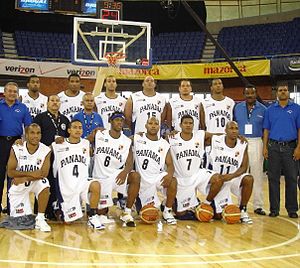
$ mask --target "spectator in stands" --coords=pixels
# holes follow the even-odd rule
[[[94,129],[99,127],[103,128],[103,122],[101,117],[98,113],[93,111],[95,107],[95,103],[93,94],[89,92],[85,93],[82,100],[84,109],[78,113],[74,115],[73,119],[79,120],[82,124],[83,130],[82,138],[87,138],[91,133]]]
[[[0,100],[0,146],[1,150],[0,159],[0,214],[2,211],[2,198],[4,186],[4,182],[6,177],[6,168],[11,148],[14,143],[18,139],[20,139],[23,134],[23,129],[31,124],[32,119],[29,112],[27,107],[23,104],[18,101],[18,85],[14,82],[8,82],[4,87],[4,99]],[[8,178],[7,189],[9,189],[10,185],[10,181]],[[7,211],[9,214],[9,202],[7,202]]]
[[[47,107],[47,111],[39,114],[34,118],[34,122],[38,124],[41,128],[41,142],[48,146],[49,146],[54,142],[56,137],[68,137],[67,126],[69,122],[68,118],[59,112],[60,104],[60,98],[56,95],[52,95],[48,97]],[[56,200],[56,191],[57,183],[55,178],[54,178],[52,169],[51,167],[48,175],[48,179],[50,184],[50,195],[48,205],[46,211],[46,217],[53,219],[54,217],[52,205]],[[51,166],[53,162],[53,155],[51,155]]]
[[[284,173],[286,186],[285,193],[285,207],[290,218],[298,218],[297,209],[298,211],[297,190],[298,161],[300,158],[300,145],[299,141],[300,133],[300,106],[289,100],[289,92],[287,84],[279,84],[276,89],[277,99],[276,103],[272,104],[266,111],[263,126],[264,130],[263,139],[263,154],[266,160],[268,158],[268,177],[269,185],[270,217],[275,217],[279,215],[280,203],[280,182],[281,172]]]
[[[192,94],[192,86],[190,81],[186,79],[180,80],[179,89],[179,96],[172,97],[167,105],[167,120],[170,127],[171,124],[173,128],[178,131],[181,131],[180,125],[181,119],[183,115],[189,115],[193,117],[194,126],[194,130],[200,130],[200,107],[201,101],[196,96]]]
[[[68,89],[58,94],[61,104],[60,108],[60,112],[64,115],[70,120],[71,120],[74,115],[82,110],[82,98],[84,94],[84,92],[80,90],[81,88],[80,76],[76,73],[73,73],[69,75],[68,80]]]
[[[237,104],[234,110],[234,117],[239,126],[240,134],[246,137],[248,142],[248,146],[249,166],[250,172],[254,179],[253,194],[253,205],[255,213],[261,215],[267,215],[263,209],[263,180],[264,176],[263,171],[263,154],[262,156],[263,144],[262,140],[263,132],[263,121],[264,115],[266,108],[264,105],[257,101],[257,93],[256,89],[254,85],[247,85],[244,92],[245,101]]]
[[[35,75],[31,75],[28,79],[27,85],[28,89],[28,91],[25,95],[21,96],[20,97],[20,101],[26,105],[27,106],[32,117],[33,118],[38,114],[47,110],[47,97],[39,92],[40,90],[40,81],[39,77]]]

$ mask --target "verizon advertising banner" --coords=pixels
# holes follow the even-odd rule
[[[70,74],[75,72],[79,74],[83,78],[87,78],[91,79],[96,78],[97,68],[93,67],[88,67],[76,66],[69,63],[42,62],[27,61],[4,59],[0,59],[0,74],[3,75],[26,76],[29,76],[34,74],[41,77],[50,77],[65,78],[69,76]]]

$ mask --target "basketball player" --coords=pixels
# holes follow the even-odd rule
[[[160,122],[164,122],[166,118],[166,102],[164,97],[159,93],[155,92],[156,82],[152,76],[147,76],[144,80],[142,84],[143,90],[132,94],[130,98],[126,101],[125,112],[126,123],[129,128],[131,128],[133,133],[145,132],[146,130],[145,126],[148,119],[152,117],[156,117]]]
[[[79,112],[83,109],[82,104],[82,100],[84,93],[84,92],[80,90],[81,85],[80,81],[80,77],[77,73],[73,73],[69,75],[68,80],[68,86],[67,90],[64,91],[59,93],[58,95],[60,99],[61,104],[60,108],[60,112],[64,115],[70,120],[71,120],[74,115]]]
[[[116,111],[123,112],[125,108],[126,100],[125,98],[116,93],[117,84],[116,79],[113,75],[110,75],[105,78],[104,85],[105,89],[105,93],[104,93],[100,95],[95,98],[95,102],[97,109],[98,112],[102,118],[104,127],[106,129],[110,129],[109,117],[110,117],[112,113]]]
[[[27,106],[32,117],[33,118],[38,114],[42,113],[42,112],[46,111],[47,107],[47,97],[39,92],[40,90],[40,81],[39,77],[35,75],[31,75],[28,79],[27,85],[28,89],[28,91],[25,95],[21,96],[20,97],[20,101],[21,101]]]
[[[202,167],[203,156],[205,152],[205,145],[210,143],[213,134],[200,130],[194,131],[194,118],[190,115],[182,115],[180,126],[182,130],[173,136],[169,136],[170,150],[175,168],[175,172],[174,174],[178,183],[176,201],[177,199],[177,208],[176,215],[178,219],[195,219],[194,212],[192,211],[199,203],[197,197],[197,190],[207,196],[205,202],[211,203],[220,190],[223,184],[221,176],[217,173]]]
[[[58,201],[61,207],[65,222],[71,222],[77,220],[83,216],[81,208],[81,200],[89,203],[90,207],[88,214],[89,218],[87,223],[89,227],[100,230],[105,228],[97,214],[97,208],[100,196],[100,183],[88,177],[88,173],[90,158],[89,152],[90,146],[89,141],[85,139],[81,139],[82,131],[82,123],[78,120],[74,120],[69,123],[68,128],[69,138],[66,138],[63,143],[60,144],[52,143],[52,145],[54,156],[54,163],[53,170],[54,176],[58,176],[59,194]]]
[[[41,130],[38,124],[32,123],[26,130],[26,141],[21,145],[14,145],[13,144],[8,163],[8,175],[13,178],[12,180],[13,184],[9,190],[10,210],[10,216],[17,217],[32,214],[32,211],[30,201],[30,192],[33,192],[38,200],[38,214],[36,218],[36,223],[35,228],[40,230],[43,232],[51,232],[51,227],[46,223],[44,215],[50,193],[49,192],[49,183],[46,177],[48,174],[50,166],[50,148],[40,142],[41,136]]]
[[[225,133],[225,127],[227,123],[233,119],[233,114],[234,102],[231,98],[224,96],[224,89],[223,84],[221,79],[212,79],[210,86],[211,92],[211,96],[203,100],[200,110],[200,115],[201,129],[205,130],[211,133]]]
[[[133,165],[133,159],[131,147],[132,141],[121,132],[125,121],[124,113],[115,111],[110,118],[111,129],[102,131],[98,130],[95,136],[94,166],[93,173],[93,177],[99,181],[101,185],[101,195],[99,205],[100,210],[98,211],[101,216],[102,223],[108,223],[111,221],[105,215],[113,204],[112,197],[112,191],[114,190],[124,195],[128,195],[125,209],[120,218],[128,227],[135,227],[135,223],[131,213],[131,209],[138,194],[140,182],[140,177],[138,173],[132,171]]]
[[[175,177],[173,177],[174,172],[174,168],[170,152],[170,144],[165,140],[157,136],[160,128],[159,119],[153,116],[147,120],[145,127],[147,131],[146,133],[138,134],[134,135],[134,156],[136,169],[141,176],[141,184],[139,193],[139,197],[142,207],[149,204],[153,204],[155,207],[159,207],[161,203],[159,198],[157,192],[164,190],[164,194],[166,194],[166,201],[163,213],[163,217],[167,224],[174,225],[176,224],[176,220],[173,215],[172,211],[177,189],[177,181]],[[164,167],[166,164],[166,171],[164,171]]]
[[[180,125],[182,116],[187,115],[185,114],[191,115],[194,120],[194,130],[200,129],[200,107],[201,103],[199,99],[191,94],[192,90],[191,82],[185,79],[180,81],[179,90],[179,96],[172,97],[167,105],[167,119],[169,126],[171,121],[172,126],[176,131],[181,131]]]
[[[216,197],[218,201],[215,200],[216,212],[218,217],[222,210],[222,208],[228,204],[232,203],[231,199],[230,192],[237,196],[239,200],[241,212],[241,223],[252,224],[252,220],[247,213],[247,205],[252,193],[253,182],[253,178],[250,174],[246,173],[248,166],[248,162],[247,143],[242,143],[238,137],[239,133],[238,124],[234,121],[229,121],[226,125],[225,129],[226,133],[225,135],[217,136],[212,137],[211,151],[210,154],[212,161],[212,167],[215,172],[219,172],[222,176],[224,183],[223,187]]]

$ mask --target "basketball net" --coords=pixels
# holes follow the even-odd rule
[[[98,68],[98,71],[96,80],[93,93],[95,97],[96,96],[100,94],[102,90],[103,84],[104,81],[107,76],[112,75],[117,76],[120,72],[120,61],[124,60],[126,57],[125,53],[119,52],[107,52],[104,56],[107,62],[108,66],[109,67],[102,67]]]

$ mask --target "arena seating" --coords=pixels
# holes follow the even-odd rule
[[[205,34],[201,32],[172,32],[168,33],[162,33],[152,38],[153,60],[155,62],[159,61],[182,60],[196,60],[201,58],[205,42]]]
[[[2,32],[0,29],[0,57],[4,57],[4,51],[2,37]]]
[[[55,33],[33,32],[27,31],[16,31],[15,34],[16,44],[18,55],[24,57],[40,59],[40,60],[52,58],[70,60],[70,45],[72,41],[72,35],[69,34]],[[152,37],[153,59],[154,62],[175,60],[196,60],[201,58],[202,52],[205,42],[205,35],[200,32],[176,32],[174,33],[162,33],[157,36]],[[83,42],[77,45],[81,48],[81,52],[86,55],[90,55]],[[141,49],[137,43],[136,46],[136,53],[135,57],[139,59]],[[92,42],[92,47],[98,47],[98,42],[90,37],[86,37]]]
[[[57,33],[36,32],[26,31],[16,31],[15,34],[16,45],[17,51],[19,56],[40,59],[47,59],[51,58],[60,59],[65,59],[70,60],[70,49],[71,49],[70,45],[72,42],[72,38],[71,34]]]
[[[300,53],[300,18],[296,18],[290,22],[249,25],[243,26],[222,28],[218,36],[218,40],[231,57],[246,57],[261,56],[269,58],[275,55],[279,55],[295,53]],[[222,58],[221,52],[217,49],[213,58]]]

